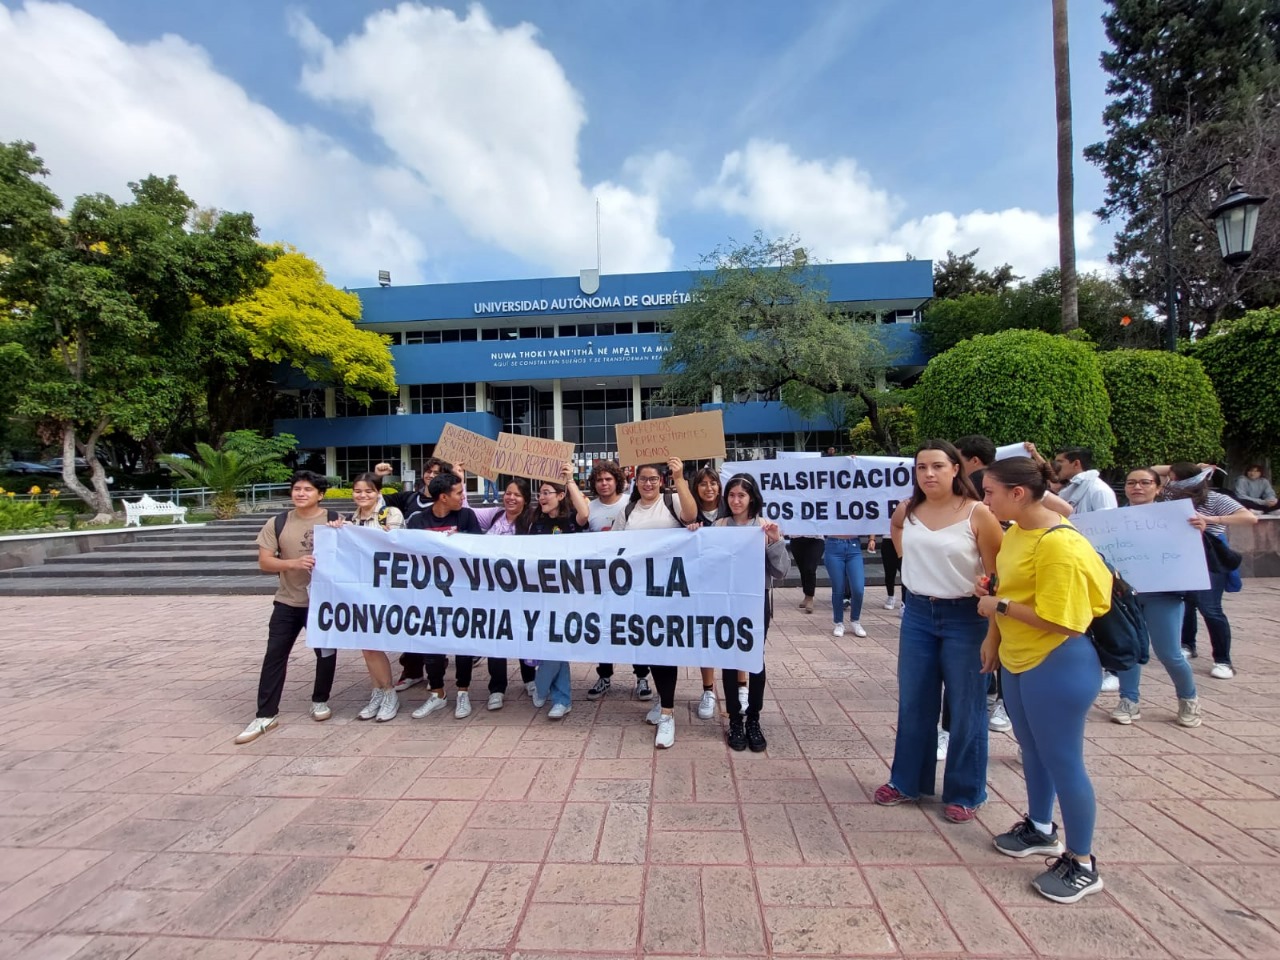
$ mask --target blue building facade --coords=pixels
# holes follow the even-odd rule
[[[615,424],[722,407],[730,459],[770,456],[778,449],[820,449],[841,442],[830,418],[802,419],[771,396],[720,397],[709,385],[707,402],[697,408],[672,408],[659,401],[665,345],[662,324],[676,306],[688,301],[701,276],[696,271],[602,276],[586,271],[578,277],[355,289],[363,305],[361,327],[390,336],[399,392],[362,406],[330,388],[299,382],[284,384],[276,431],[293,433],[329,474],[348,477],[383,459],[403,470],[418,470],[448,421],[492,438],[502,431],[568,440],[576,444],[580,466],[616,455]],[[876,328],[899,369],[912,370],[927,362],[915,323],[933,291],[930,260],[813,266],[831,302],[852,313],[873,313],[880,322]]]

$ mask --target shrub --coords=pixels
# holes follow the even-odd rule
[[[1056,335],[1024,330],[1009,330],[968,340],[930,360],[915,389],[919,436],[955,438],[974,433],[986,434],[999,445],[1031,440],[1046,454],[1064,446],[1077,445],[1092,448],[1096,467],[1111,465],[1115,439],[1110,426],[1110,405],[1097,356],[1092,345]]]
[[[1238,319],[1220,321],[1191,350],[1192,356],[1201,361],[1218,397],[1225,420],[1225,437],[1235,454],[1245,460],[1257,460],[1280,453],[1280,390],[1275,389],[1280,376],[1280,307],[1250,311]]]
[[[900,456],[913,456],[918,443],[916,410],[908,404],[897,407],[881,407],[879,414],[881,422],[888,434],[897,441]],[[876,437],[868,417],[864,417],[849,430],[849,449],[853,455],[889,455]]]
[[[1111,405],[1111,428],[1116,438],[1115,463],[1127,468],[1184,460],[1195,462],[1216,462],[1222,454],[1221,440],[1224,423],[1218,400],[1210,380],[1199,360],[1161,351],[1120,349],[1099,354],[1099,360]]]

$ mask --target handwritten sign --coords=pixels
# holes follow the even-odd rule
[[[1138,592],[1172,592],[1201,590],[1209,588],[1209,578],[1201,533],[1188,522],[1194,511],[1191,501],[1186,499],[1097,511],[1071,516],[1071,522],[1117,569]]]
[[[447,422],[440,432],[440,440],[436,443],[435,456],[454,464],[460,463],[467,471],[494,481],[498,480],[498,473],[493,468],[493,454],[498,448],[498,441]]]
[[[500,432],[490,467],[495,475],[501,474],[562,483],[564,463],[572,460],[575,448],[572,442],[533,437]]]
[[[705,412],[616,425],[616,433],[620,466],[633,466],[664,462],[674,456],[683,459],[699,459],[724,458],[726,454],[722,411],[717,410]]]

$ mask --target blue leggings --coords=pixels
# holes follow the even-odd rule
[[[1060,803],[1068,851],[1080,856],[1090,855],[1096,815],[1095,794],[1084,764],[1084,728],[1087,715],[1097,696],[1101,665],[1091,641],[1084,635],[1069,637],[1036,666],[1019,674],[1001,667],[1005,707],[1022,750],[1030,819],[1042,823],[1052,823],[1055,795]]]

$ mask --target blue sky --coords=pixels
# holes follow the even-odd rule
[[[771,236],[797,234],[816,256],[832,261],[929,257],[980,247],[982,263],[1011,262],[1026,275],[1057,262],[1054,126],[1050,5],[1019,0],[872,0],[711,3],[656,0],[387,4],[356,0],[288,4],[257,0],[187,3],[153,0],[82,0],[75,4],[0,1],[0,139],[35,141],[64,200],[92,190],[124,195],[127,180],[173,172],[201,205],[254,211],[266,239],[287,241],[316,257],[338,284],[369,285],[383,267],[400,283],[565,275],[595,264],[595,200],[601,203],[603,269],[618,272],[689,268],[711,249],[760,230]],[[1078,152],[1100,138],[1105,78],[1100,68],[1102,0],[1073,0],[1071,25],[1078,253],[1086,270],[1104,262],[1112,232],[1090,215],[1102,199],[1102,180]]]

